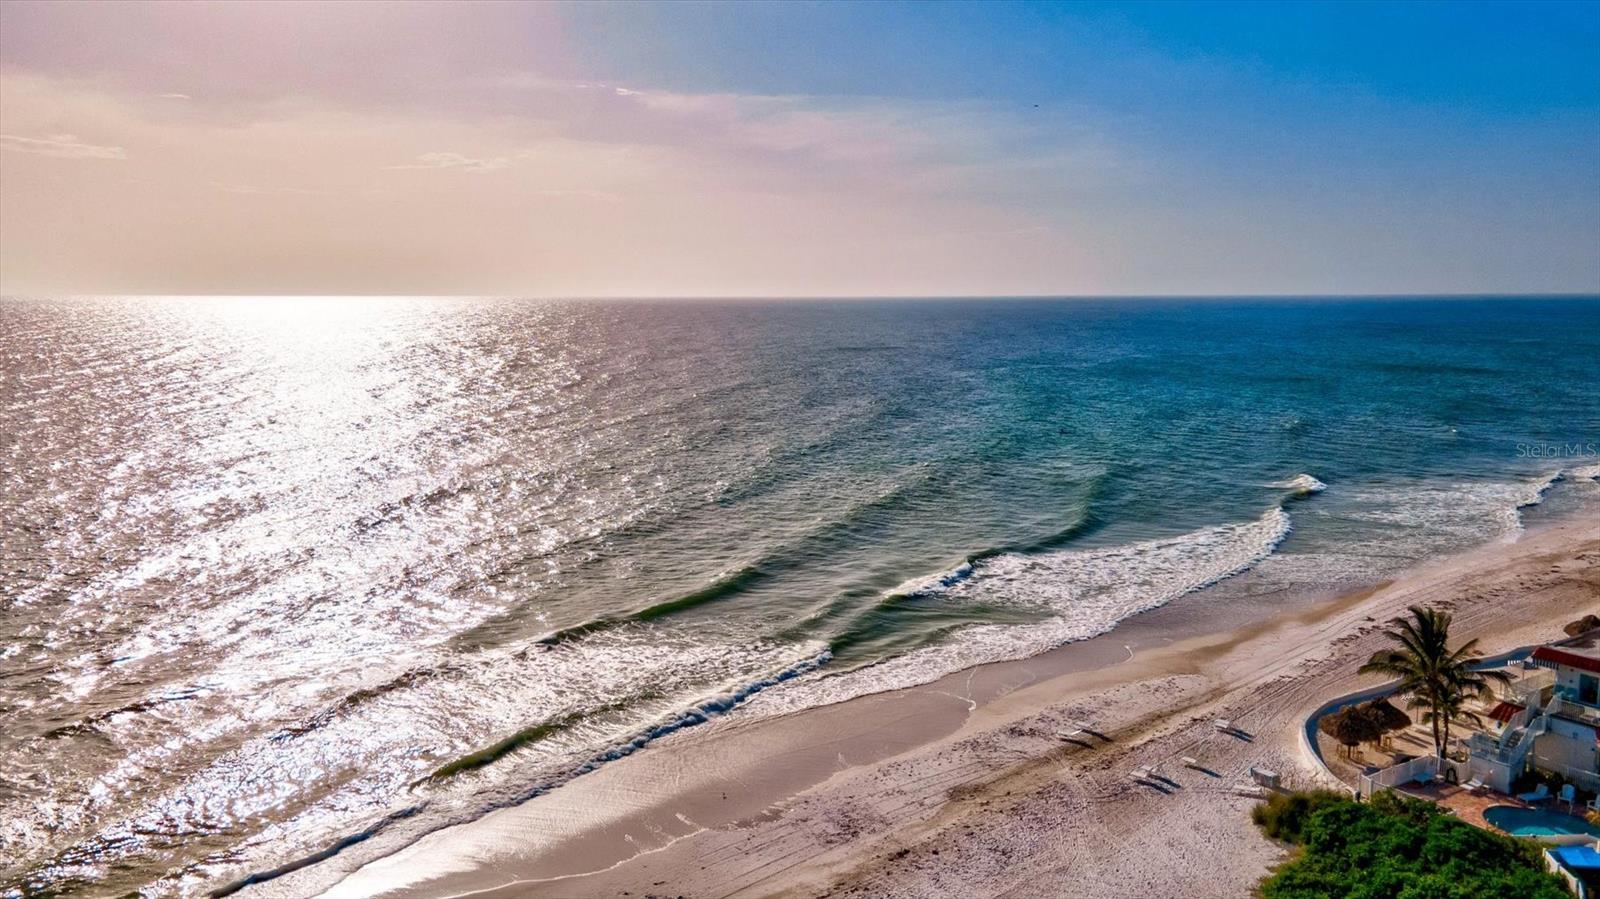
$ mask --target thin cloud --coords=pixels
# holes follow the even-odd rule
[[[124,148],[116,146],[100,146],[84,142],[75,135],[67,134],[57,134],[37,138],[0,134],[0,149],[68,159],[127,159]]]
[[[209,183],[213,188],[226,193],[242,195],[293,195],[310,196],[322,193],[322,191],[292,187],[263,187],[245,184],[235,184],[213,181]]]
[[[414,163],[384,166],[388,170],[435,170],[452,169],[475,173],[483,173],[505,169],[511,164],[512,158],[504,156],[483,158],[469,157],[455,152],[430,152],[419,155]]]
[[[621,203],[623,198],[615,193],[603,191],[579,189],[540,189],[531,191],[532,195],[545,197],[586,199],[609,203]]]
[[[191,100],[193,99],[190,95],[182,93],[162,93],[157,95],[159,99]]]

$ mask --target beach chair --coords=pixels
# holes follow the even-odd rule
[[[1227,733],[1233,731],[1233,725],[1231,721],[1226,719],[1216,719],[1213,723],[1214,728],[1221,732]]]
[[[1467,792],[1475,794],[1486,788],[1487,784],[1480,778],[1475,777],[1462,786]]]
[[[1056,736],[1060,739],[1065,741],[1078,740],[1083,736],[1084,732],[1083,728],[1063,728],[1056,731]]]
[[[1600,795],[1597,795],[1586,803],[1586,807],[1591,811],[1600,812]]]
[[[1549,798],[1550,794],[1548,784],[1540,783],[1535,790],[1527,793],[1519,794],[1516,798],[1523,802],[1532,803],[1536,803]]]
[[[1559,792],[1559,799],[1570,808],[1576,798],[1575,786],[1569,783],[1562,786]]]
[[[1198,770],[1202,767],[1197,759],[1193,757],[1184,756],[1180,758],[1180,761],[1185,767]]]

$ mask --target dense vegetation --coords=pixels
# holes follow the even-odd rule
[[[1296,844],[1303,850],[1261,884],[1261,896],[1270,899],[1571,899],[1561,879],[1545,871],[1539,846],[1492,833],[1452,818],[1433,804],[1382,791],[1368,803],[1359,803],[1339,794],[1319,791],[1278,795],[1255,809],[1251,817],[1270,836]]]

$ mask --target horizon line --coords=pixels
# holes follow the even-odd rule
[[[1506,291],[1465,292],[1253,293],[1103,293],[969,294],[666,294],[659,295],[627,294],[574,295],[568,294],[470,293],[262,293],[228,292],[180,293],[168,292],[46,292],[0,293],[0,299],[88,299],[107,298],[242,299],[370,298],[379,299],[478,299],[594,302],[615,301],[646,302],[694,301],[764,301],[981,300],[1161,300],[1165,299],[1218,300],[1281,299],[1285,300],[1380,299],[1600,299],[1600,289],[1589,291],[1514,292]]]

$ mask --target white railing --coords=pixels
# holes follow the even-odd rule
[[[1467,742],[1468,752],[1471,757],[1488,759],[1498,762],[1504,762],[1504,752],[1498,739],[1488,733],[1475,733],[1470,736]]]
[[[1526,726],[1539,709],[1538,705],[1530,703],[1515,714],[1507,722],[1500,736],[1500,741],[1503,745],[1509,737],[1515,730]]]
[[[1525,757],[1536,737],[1546,731],[1547,719],[1535,709],[1531,707],[1520,712],[1510,720],[1499,736],[1482,732],[1474,733],[1467,741],[1468,750],[1473,757],[1486,759],[1497,763],[1514,765]]]
[[[1555,671],[1548,669],[1534,669],[1504,688],[1501,694],[1506,700],[1527,707],[1536,707],[1542,704],[1544,691],[1555,684]]]
[[[1593,706],[1563,698],[1553,697],[1545,708],[1546,714],[1553,714],[1593,726],[1600,725],[1600,710]]]
[[[1358,779],[1362,795],[1369,797],[1379,790],[1390,789],[1414,782],[1432,780],[1440,771],[1438,757],[1430,755],[1416,758],[1382,769],[1371,774],[1363,774]]]
[[[1563,780],[1585,790],[1600,792],[1600,776],[1592,771],[1585,769],[1552,762],[1535,756],[1533,765],[1540,770],[1558,775]]]
[[[1547,714],[1541,714],[1523,730],[1520,740],[1512,750],[1510,760],[1513,770],[1520,770],[1526,759],[1533,749],[1539,736],[1547,732],[1549,724],[1549,718]]]

